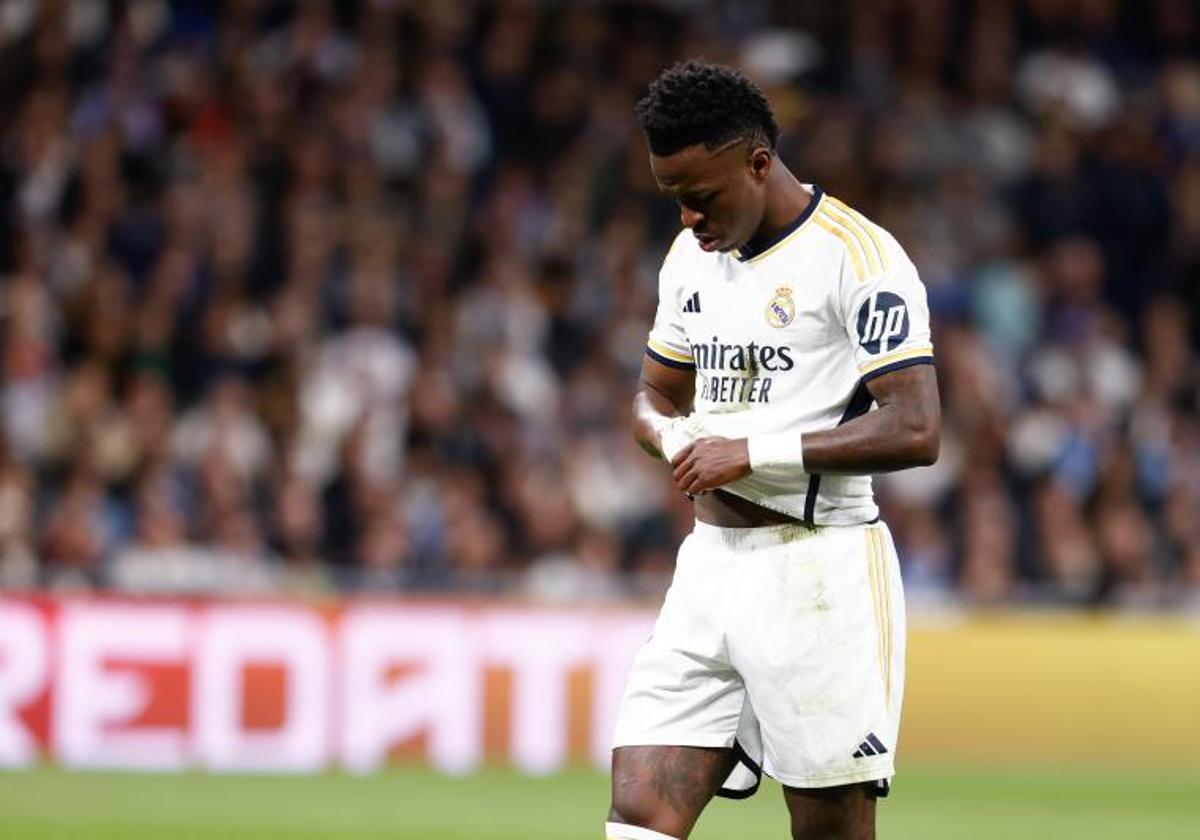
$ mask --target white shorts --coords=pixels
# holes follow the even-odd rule
[[[740,762],[721,794],[734,797],[752,794],[763,771],[791,788],[815,788],[889,779],[893,774],[904,679],[905,612],[899,567],[891,536],[885,524],[809,528],[799,525],[727,530],[699,522],[680,548],[674,576],[650,640],[640,649],[631,668],[616,725],[614,746],[669,745],[733,748]]]

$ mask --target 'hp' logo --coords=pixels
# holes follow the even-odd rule
[[[909,319],[906,305],[902,298],[893,293],[884,291],[873,295],[864,302],[858,313],[857,326],[861,346],[869,353],[876,354],[893,350],[907,338],[909,331]]]

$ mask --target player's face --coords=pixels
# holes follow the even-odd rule
[[[741,247],[753,237],[762,220],[765,206],[766,176],[770,166],[771,153],[766,147],[744,139],[739,139],[711,151],[699,143],[668,156],[651,156],[651,168],[661,191],[679,204],[682,225],[693,232],[703,250],[725,252]]]

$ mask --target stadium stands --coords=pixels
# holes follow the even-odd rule
[[[784,130],[782,153],[794,170],[877,219],[906,245],[929,289],[947,427],[939,464],[876,481],[915,603],[1040,604],[1200,609],[1200,415],[1196,324],[1200,314],[1200,10],[1187,0],[789,3],[170,3],[10,3],[0,15],[0,587],[175,592],[455,591],[519,595],[554,601],[612,601],[660,592],[691,510],[628,436],[626,412],[654,304],[657,266],[679,219],[653,188],[631,106],[659,68],[687,54],[745,66],[769,91]]]

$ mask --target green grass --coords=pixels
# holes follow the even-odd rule
[[[422,770],[404,769],[364,778],[333,774],[316,777],[172,776],[73,773],[46,768],[26,773],[0,772],[0,838],[231,838],[401,838],[415,840],[543,840],[600,840],[607,801],[607,778],[584,770],[533,781],[505,771],[488,771],[461,779],[447,779]],[[1164,772],[1159,775],[938,767],[904,768],[891,797],[880,805],[880,837],[886,840],[921,838],[1100,840],[1107,838],[1195,839],[1200,823],[1200,772]],[[784,806],[776,784],[766,782],[756,798],[742,802],[718,801],[707,810],[693,836],[696,840],[787,838]]]

